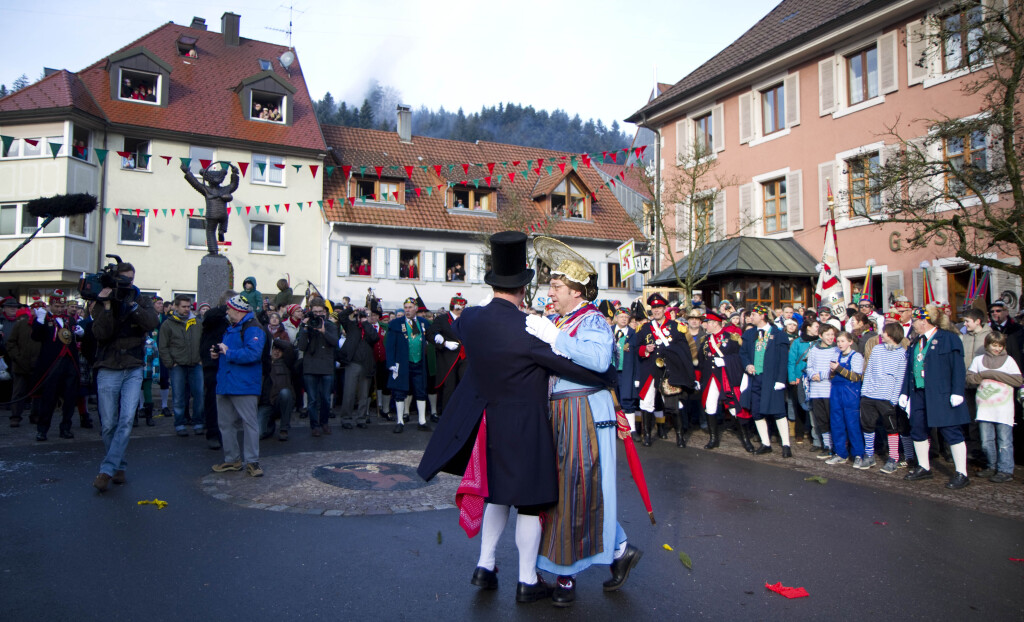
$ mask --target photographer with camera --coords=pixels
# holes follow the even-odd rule
[[[371,382],[376,370],[376,362],[374,358],[374,346],[379,339],[378,331],[369,323],[368,315],[364,309],[353,310],[347,306],[349,313],[339,313],[338,316],[345,334],[345,339],[338,353],[338,360],[344,366],[344,389],[341,394],[341,401],[343,428],[351,428],[354,424],[362,429],[371,423],[368,411]]]
[[[305,388],[309,402],[309,420],[313,437],[332,433],[328,421],[334,374],[335,353],[339,338],[339,329],[335,323],[327,321],[327,312],[324,300],[318,297],[313,297],[297,334],[296,347],[302,354],[301,364]]]
[[[144,342],[148,333],[157,327],[158,317],[150,302],[133,284],[136,269],[129,263],[120,261],[103,276],[104,286],[95,297],[99,302],[93,310],[93,334],[97,342],[96,380],[103,441],[107,452],[93,484],[100,492],[106,491],[111,481],[117,484],[124,484],[126,466],[125,455],[140,395],[143,377]]]

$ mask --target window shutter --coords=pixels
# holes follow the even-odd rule
[[[919,268],[912,269],[912,279],[913,295],[912,300],[914,306],[921,306],[923,299],[923,269]]]
[[[908,75],[908,86],[921,83],[927,78],[930,72],[930,46],[928,38],[928,30],[925,23],[919,20],[908,24],[906,28]]]
[[[819,217],[819,226],[825,226],[829,219],[829,215],[827,197],[827,181],[832,182],[833,195],[835,195],[835,183],[837,178],[836,161],[829,161],[818,165]]]
[[[900,143],[885,144],[880,150],[879,157],[879,165],[883,168],[890,164],[897,165],[900,157],[901,147]],[[898,201],[901,197],[901,183],[881,192],[881,200],[883,206],[895,199]]]
[[[901,271],[890,272],[884,273],[882,281],[883,286],[882,299],[879,303],[879,308],[888,308],[890,305],[890,301],[898,295],[905,295],[904,290],[904,273]]]
[[[988,20],[990,35],[997,38],[1003,38],[1007,35],[1001,25],[996,24],[994,20],[998,18],[998,14],[1006,11],[1007,7],[1006,0],[982,0],[982,5],[986,8],[986,13],[984,19]],[[1003,53],[1006,49],[1000,46],[998,53]],[[1011,19],[1008,15],[1008,19]]]
[[[948,278],[946,270],[940,266],[933,264],[929,272],[931,279],[932,289],[936,300],[942,302],[948,302]]]
[[[676,122],[676,159],[675,164],[689,160],[690,153],[689,140],[689,127],[694,122],[687,118]]]
[[[997,172],[1005,166],[1005,159],[1003,139],[1003,128],[998,125],[992,125],[989,129],[987,162],[989,170]],[[1004,186],[1003,190],[1007,189]]]
[[[434,265],[435,269],[434,279],[438,281],[446,281],[446,252],[440,251],[435,253]]]
[[[787,193],[787,203],[788,227],[789,231],[800,230],[804,228],[804,222],[802,204],[802,171],[792,171],[786,175]]]
[[[431,281],[435,280],[434,259],[434,253],[430,251],[421,252],[422,258],[422,263],[421,278],[426,281]]]
[[[400,256],[399,249],[388,249],[388,262],[387,266],[388,270],[388,278],[397,279],[399,278]]]
[[[836,87],[835,83],[836,63],[835,57],[830,57],[818,63],[819,85],[819,116],[830,114],[836,110]]]
[[[713,222],[714,230],[712,240],[718,241],[725,239],[727,235],[726,206],[726,193],[725,189],[721,189],[717,194],[714,201],[713,212]]]
[[[609,281],[608,277],[609,267],[609,263],[605,262],[601,262],[599,265],[598,280],[598,288],[603,291],[609,287]]]
[[[350,250],[348,245],[339,244],[336,245],[336,249],[338,259],[337,264],[337,276],[348,276],[350,273]]]
[[[688,249],[689,231],[690,233],[689,220],[689,207],[684,204],[678,203],[674,205],[674,222],[675,230],[674,234],[675,242],[675,252],[681,252]]]
[[[753,200],[754,184],[744,184],[739,187],[739,230],[741,235],[748,236],[753,235],[756,230],[753,220]]]
[[[740,95],[738,99],[739,117],[739,141],[741,145],[750,142],[753,138],[753,110],[752,93],[748,92]]]
[[[477,254],[471,254],[468,256],[467,275],[468,282],[477,283],[482,281],[481,268],[481,255]]]
[[[879,93],[884,94],[898,90],[898,69],[897,30],[883,34],[878,40]]]
[[[713,143],[713,149],[716,153],[725,150],[724,111],[724,104],[719,104],[714,107],[712,111]]]
[[[943,176],[939,174],[930,177],[929,179],[921,178],[910,181],[908,195],[911,207],[928,205],[933,200],[937,198],[945,189]],[[929,145],[926,137],[911,139],[907,141],[907,149],[912,157],[922,157],[915,154],[922,154],[930,161],[935,160],[935,155],[931,152],[935,150],[935,145]],[[941,154],[941,141],[937,138],[939,152]]]
[[[374,249],[373,273],[375,277],[382,278],[387,278],[388,272],[387,266],[388,256],[388,249],[379,247]]]
[[[784,80],[785,106],[786,127],[789,128],[800,124],[799,79],[799,73],[789,74]]]

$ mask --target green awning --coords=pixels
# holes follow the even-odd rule
[[[709,244],[694,252],[699,272],[713,278],[748,275],[770,277],[815,277],[818,273],[815,269],[817,261],[811,254],[792,238],[778,240],[752,237],[736,237]],[[690,259],[687,255],[649,280],[648,285],[656,287],[672,287],[677,285],[676,274],[685,275]]]

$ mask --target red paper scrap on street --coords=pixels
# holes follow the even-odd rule
[[[783,586],[781,582],[771,585],[766,583],[765,587],[770,590],[791,599],[795,598],[808,597],[809,593],[802,587],[789,587]]]

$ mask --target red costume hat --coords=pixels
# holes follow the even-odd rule
[[[654,293],[649,296],[647,300],[647,304],[652,307],[662,306],[663,307],[668,307],[668,302],[660,293]]]

